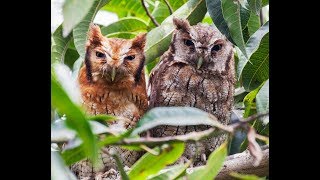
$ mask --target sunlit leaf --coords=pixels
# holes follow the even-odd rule
[[[60,25],[55,31],[52,35],[51,38],[52,43],[51,46],[51,63],[60,62],[64,63],[65,55],[68,49],[68,47],[72,39],[72,34],[70,34],[66,37],[63,37],[62,34],[62,26]]]
[[[65,0],[63,7],[63,19],[64,17],[63,26],[63,36],[66,37],[79,22],[85,17],[92,6],[94,1],[95,0]]]
[[[188,179],[193,180],[201,180],[214,179],[222,167],[224,161],[227,155],[227,142],[225,142],[213,152],[210,155],[206,165],[202,167],[195,170],[195,171],[188,175]]]
[[[130,171],[128,175],[130,179],[140,180],[145,179],[150,175],[156,174],[157,173],[163,168],[167,165],[168,165],[174,162],[181,156],[184,151],[184,143],[173,143],[169,145],[167,144],[162,145],[160,150],[159,146],[153,149],[156,150],[154,151],[161,152],[158,156],[147,153],[145,154],[132,166]]]

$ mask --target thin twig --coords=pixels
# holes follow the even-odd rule
[[[160,26],[158,22],[156,20],[150,13],[146,6],[145,7],[145,3],[144,0],[141,0],[141,3],[147,14],[154,24],[154,25],[158,27],[159,26]]]
[[[268,113],[255,114],[244,119],[240,119],[240,121],[230,125],[224,125],[218,122],[216,123],[216,127],[210,128],[206,130],[198,132],[193,132],[183,135],[174,136],[160,137],[155,138],[153,137],[143,137],[132,139],[134,138],[125,138],[118,142],[114,143],[114,145],[139,145],[143,144],[149,146],[153,146],[162,144],[166,143],[179,142],[195,142],[204,139],[208,137],[214,137],[224,133],[233,134],[237,128],[242,128],[243,125],[247,123],[260,117],[268,115],[270,113],[266,112]]]
[[[172,8],[167,0],[164,0],[164,1],[166,4],[169,10],[171,16],[172,12],[173,14],[173,9]]]

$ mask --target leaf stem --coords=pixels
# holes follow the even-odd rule
[[[172,12],[173,14],[173,9],[172,8],[167,0],[164,0],[164,1],[166,4],[169,10],[171,16]]]
[[[150,13],[146,6],[145,7],[145,3],[144,0],[141,0],[141,3],[144,9],[151,20],[154,24],[154,25],[158,27],[159,26],[160,26],[158,22],[156,20]]]

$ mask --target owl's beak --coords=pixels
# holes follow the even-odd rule
[[[116,73],[116,67],[112,67],[111,78],[112,81],[114,81]]]
[[[201,66],[203,62],[203,57],[200,57],[198,60],[197,64],[197,68],[198,70]]]

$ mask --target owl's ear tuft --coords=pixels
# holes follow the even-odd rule
[[[143,33],[138,35],[132,40],[132,48],[139,48],[143,49],[144,48],[146,43],[146,39],[147,33]]]
[[[174,16],[173,21],[174,26],[175,24],[176,29],[180,30],[180,29],[185,31],[188,32],[189,32],[190,28],[190,25],[188,21],[189,20],[176,18]]]
[[[88,37],[88,45],[91,46],[97,46],[101,45],[101,43],[103,39],[103,34],[102,36],[100,28],[99,26],[92,23],[91,23],[89,28]]]

